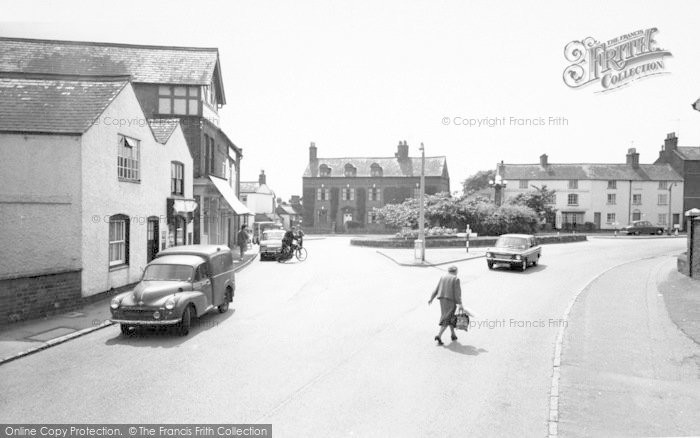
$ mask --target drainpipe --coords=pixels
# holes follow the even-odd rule
[[[632,180],[629,180],[629,190],[628,209],[628,225],[630,225],[632,221],[631,213],[632,207]]]

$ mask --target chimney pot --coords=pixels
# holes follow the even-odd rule
[[[540,157],[540,162],[541,166],[546,167],[548,164],[548,155],[546,154],[542,154]]]
[[[262,185],[266,184],[266,176],[263,169],[261,172],[259,176],[259,184]]]
[[[638,168],[639,166],[639,153],[636,152],[636,148],[629,148],[628,151],[626,158],[626,164],[631,166],[634,168]]]
[[[666,151],[672,151],[677,149],[678,142],[678,138],[676,136],[675,132],[671,132],[673,133],[668,133],[666,138],[664,142],[664,146],[663,150]]]
[[[404,140],[403,142],[399,140],[399,144],[397,148],[397,153],[394,155],[399,159],[397,160],[402,161],[408,159],[408,145],[406,141]]]

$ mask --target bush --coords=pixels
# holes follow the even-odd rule
[[[347,229],[353,229],[362,228],[363,224],[360,222],[351,220],[344,223],[346,224]]]

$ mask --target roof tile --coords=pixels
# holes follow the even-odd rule
[[[0,78],[0,131],[81,134],[88,130],[105,109],[128,83],[126,79],[114,80],[82,80],[10,78]]]

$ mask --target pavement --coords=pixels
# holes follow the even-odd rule
[[[57,345],[112,325],[109,304],[112,296],[105,296],[103,299],[66,313],[33,320],[24,321],[5,326],[0,326],[0,365]],[[245,253],[242,261],[238,248],[232,249],[234,260],[234,269],[238,271],[246,267],[257,257],[259,249],[258,245],[253,245],[252,249]]]
[[[550,414],[559,426],[550,430],[550,436],[700,436],[700,346],[698,342],[698,311],[700,284],[675,272],[675,256],[660,256],[621,264],[606,271],[584,289],[573,305],[565,329],[559,370],[555,365],[555,374],[559,373],[558,391],[558,406],[552,406]]]
[[[470,248],[468,252],[463,248],[426,248],[425,253],[425,262],[422,264],[421,260],[416,258],[416,254],[413,248],[409,249],[402,248],[400,249],[385,249],[377,250],[376,252],[391,260],[395,263],[401,266],[435,267],[470,260],[476,258],[485,257],[486,247],[478,247],[476,248]]]

